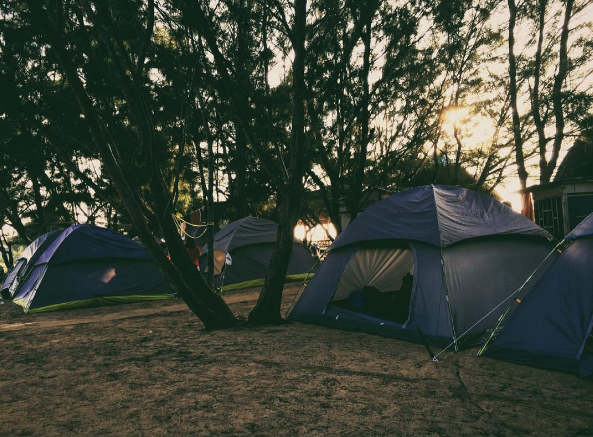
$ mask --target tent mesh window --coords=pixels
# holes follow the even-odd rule
[[[535,222],[540,226],[553,235],[558,238],[562,238],[564,234],[562,200],[561,196],[556,196],[538,200],[534,203],[535,211]]]
[[[329,304],[381,319],[388,320],[403,324],[408,319],[413,281],[414,261],[412,250],[408,247],[392,248],[366,248],[358,250],[341,277],[340,282]]]

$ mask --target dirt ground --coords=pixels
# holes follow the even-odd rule
[[[431,362],[423,346],[392,339],[298,323],[272,327],[206,331],[180,300],[157,302],[26,316],[13,304],[0,305],[0,437],[33,436],[48,437],[75,436],[373,436],[593,436],[593,382],[574,376],[475,357],[475,350],[444,354],[438,363]],[[257,297],[257,290],[243,290],[224,295],[237,315],[246,316]],[[300,284],[288,285],[284,304],[288,306]]]

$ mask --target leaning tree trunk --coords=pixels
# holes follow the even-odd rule
[[[62,32],[51,24],[47,14],[36,0],[25,1],[34,15],[36,23],[45,35],[67,78],[70,87],[84,116],[92,138],[102,159],[103,165],[111,179],[131,220],[138,230],[141,241],[157,265],[177,290],[192,312],[209,328],[214,328],[234,326],[237,322],[232,313],[223,300],[209,289],[189,259],[168,209],[170,204],[167,200],[163,180],[154,157],[150,161],[151,178],[150,184],[154,202],[155,218],[168,245],[173,264],[168,259],[154,238],[144,211],[115,158],[115,145],[110,142],[107,129],[96,112],[72,61],[74,57],[67,51]],[[153,141],[144,121],[146,109],[130,83],[123,82],[130,77],[122,75],[120,84],[127,94],[133,109],[138,139],[152,151]],[[114,64],[119,60],[114,58]]]
[[[29,237],[26,229],[18,213],[18,208],[16,207],[16,203],[4,189],[0,187],[0,214],[4,216],[9,222],[9,223],[15,230],[19,236],[28,246],[32,241]]]
[[[5,265],[8,272],[12,269],[14,265],[14,259],[12,253],[12,245],[7,239],[2,231],[0,229],[0,252]],[[3,272],[0,271],[0,280],[3,279],[2,276]]]

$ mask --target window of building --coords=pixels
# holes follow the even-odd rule
[[[568,205],[569,225],[572,230],[583,220],[590,214],[593,212],[593,194],[569,194],[567,197]]]
[[[535,211],[535,222],[540,226],[557,238],[560,239],[564,237],[563,215],[562,204],[562,196],[556,196],[538,200],[534,203]]]

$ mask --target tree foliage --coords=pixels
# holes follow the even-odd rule
[[[448,183],[493,193],[517,163],[525,185],[532,157],[538,156],[541,182],[549,181],[563,151],[572,140],[591,131],[591,24],[588,20],[589,2],[470,0],[459,1],[305,0],[132,1],[30,0],[0,3],[0,218],[17,232],[16,243],[26,243],[49,230],[79,221],[101,222],[118,229],[130,224],[193,311],[209,326],[235,325],[234,316],[187,262],[172,215],[186,216],[197,208],[206,207],[204,217],[218,224],[251,215],[265,216],[280,222],[275,254],[262,295],[250,319],[254,322],[279,321],[283,277],[291,248],[292,231],[299,217],[310,224],[329,218],[341,232],[342,214],[355,218],[363,206],[364,192],[377,188],[396,190],[422,183]],[[155,237],[167,240],[173,265],[154,241]],[[9,239],[1,237],[0,249],[7,264]],[[517,42],[509,41],[509,30],[516,30]],[[509,11],[514,11],[515,27],[509,26]]]

